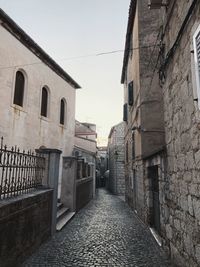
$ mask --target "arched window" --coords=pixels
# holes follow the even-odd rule
[[[44,86],[42,89],[42,93],[41,108],[41,116],[47,117],[48,103],[48,91]]]
[[[14,98],[13,103],[22,107],[23,105],[24,93],[25,79],[23,73],[20,71],[18,71],[16,72],[15,85]]]
[[[60,124],[64,125],[65,123],[65,111],[66,107],[65,100],[63,99],[61,99],[60,106]]]

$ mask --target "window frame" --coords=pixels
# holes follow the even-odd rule
[[[13,85],[11,100],[10,102],[11,106],[12,107],[21,111],[25,111],[27,104],[27,86],[28,80],[26,72],[25,72],[23,68],[22,70],[21,68],[16,70],[15,70],[13,74]],[[19,105],[15,103],[14,102],[15,93],[16,79],[17,72],[21,72],[23,74],[24,80],[24,86],[23,97],[22,106]]]
[[[128,123],[128,103],[124,103],[123,108],[123,120],[124,122]]]
[[[194,59],[195,75],[196,86],[198,101],[198,106],[200,110],[200,67],[198,65],[197,47],[196,39],[199,34],[200,36],[200,25],[199,25],[196,30],[193,36],[193,40],[194,54]]]
[[[44,85],[44,87],[43,85],[40,91],[41,92],[40,95],[40,112],[39,110],[40,118],[41,118],[45,120],[49,119],[50,115],[50,91],[48,86]],[[47,93],[47,107],[46,114],[47,112],[46,116],[42,115],[42,96],[43,88],[46,89]]]
[[[134,84],[133,80],[129,82],[128,85],[128,104],[129,106],[133,106],[134,104]]]
[[[59,122],[60,126],[65,127],[67,123],[67,102],[65,98],[63,97],[62,97],[59,102],[59,109],[60,107],[59,112]],[[64,104],[64,121],[65,122],[61,123],[61,104],[63,100]]]

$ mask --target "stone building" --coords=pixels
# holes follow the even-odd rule
[[[165,194],[161,196],[163,200],[163,212],[161,212],[162,232],[162,236],[165,240],[166,244],[169,248],[171,255],[177,262],[181,266],[190,266],[195,267],[200,265],[200,172],[199,167],[200,145],[199,141],[200,133],[199,120],[200,122],[200,103],[199,99],[200,95],[200,27],[200,1],[170,1],[167,9],[163,7],[160,10],[162,30],[159,71],[162,88],[164,107],[164,116],[166,151],[166,160],[167,160],[165,180],[161,181],[165,188]]]
[[[124,122],[122,122],[112,127],[108,138],[108,148],[109,168],[109,175],[108,184],[107,186],[110,191],[115,194],[120,195],[124,195],[125,193],[125,183],[124,162],[124,157],[125,159],[124,150]]]
[[[93,177],[93,196],[95,196],[96,183],[96,165],[97,145],[96,139],[97,137],[96,128],[96,124],[86,123],[82,123],[78,121],[76,121],[75,130],[75,134],[74,155],[79,158],[79,161],[84,161],[84,163],[88,166],[87,175]],[[83,173],[82,176],[84,176]],[[85,175],[86,177],[86,172]]]
[[[7,15],[0,8],[0,34],[1,38],[0,45],[0,94],[1,98],[0,105],[0,136],[4,136],[5,142],[11,146],[16,145],[23,149],[36,149],[42,147],[58,149],[62,151],[62,156],[71,156],[74,148],[75,114],[75,101],[76,91],[80,86],[40,47]],[[59,189],[61,185],[61,178],[62,160],[60,163],[60,170]]]
[[[96,185],[98,187],[102,187],[106,186],[106,181],[105,172],[107,171],[108,167],[108,161],[107,146],[98,146],[97,151],[96,169],[97,170]]]
[[[124,119],[126,123],[125,133],[126,155],[126,199],[146,224],[152,228],[152,232],[167,251],[178,266],[187,266],[196,267],[200,265],[200,198],[199,191],[200,187],[199,168],[200,143],[199,136],[200,123],[199,103],[198,99],[200,95],[200,72],[199,68],[200,62],[199,52],[200,42],[200,2],[196,0],[184,1],[142,0],[138,1],[131,1],[122,74],[122,81],[125,91]]]
[[[164,135],[162,105],[162,97],[160,87],[154,86],[150,92],[149,87],[153,71],[152,66],[157,59],[152,52],[156,52],[158,48],[154,45],[156,41],[159,30],[158,11],[154,11],[150,12],[146,0],[140,1],[131,1],[127,31],[124,58],[121,81],[124,85],[124,111],[125,131],[125,160],[126,200],[129,204],[145,222],[154,223],[152,217],[157,215],[157,209],[153,210],[149,207],[150,181],[146,176],[147,172],[146,163],[153,166],[160,164],[160,160],[159,156],[162,152],[164,144]],[[150,161],[146,162],[149,157]]]

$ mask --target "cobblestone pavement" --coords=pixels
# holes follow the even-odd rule
[[[62,267],[66,266],[71,267],[90,267],[94,266],[111,267],[123,267],[127,266],[140,267],[167,267],[171,266],[167,260],[147,228],[136,218],[133,212],[127,205],[127,204],[117,197],[109,194],[106,190],[100,189],[97,194],[96,198],[90,202],[87,206],[77,213],[73,220],[64,227],[62,231],[56,234],[53,239],[42,245],[36,253],[24,263],[23,267]]]

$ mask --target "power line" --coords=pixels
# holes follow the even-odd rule
[[[60,61],[65,61],[79,59],[83,58],[96,57],[107,55],[119,53],[125,52],[127,50],[123,49],[120,49],[122,50],[116,50],[105,52],[98,53],[85,55],[74,57],[66,58],[62,58],[56,60]],[[7,66],[1,66],[0,69],[6,69],[18,67],[21,67],[35,65],[44,63],[41,61],[36,62],[30,63],[17,65]],[[155,49],[155,43],[154,45],[144,46],[136,47],[128,50],[137,50],[141,49],[154,47]]]

